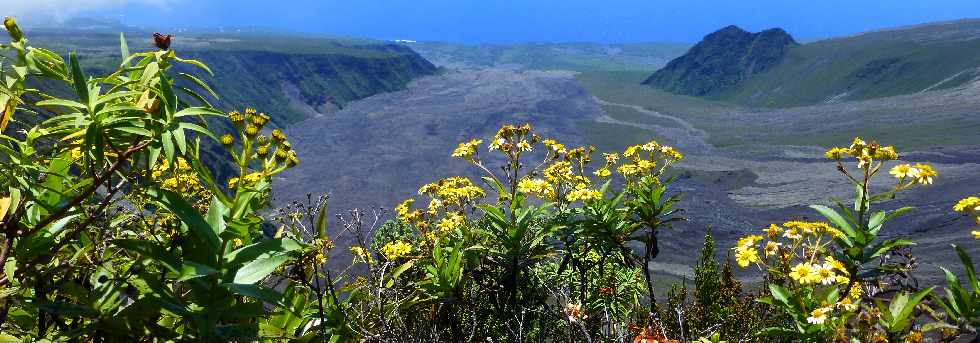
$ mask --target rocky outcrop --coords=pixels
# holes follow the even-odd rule
[[[768,70],[782,61],[790,47],[799,44],[787,33],[783,29],[775,28],[755,33],[748,32],[736,26],[729,26],[708,35],[685,54],[673,60],[649,77],[643,83],[675,93],[696,96],[709,96],[721,93],[735,86],[750,76]]]

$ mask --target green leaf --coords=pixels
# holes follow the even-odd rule
[[[206,276],[218,273],[218,270],[215,269],[203,264],[198,263],[191,261],[185,261],[181,267],[179,274],[178,281],[184,281],[192,279]]]
[[[185,59],[177,57],[174,57],[174,59],[180,62],[192,65],[197,67],[203,70],[213,77],[213,73],[207,65],[197,60],[189,59]]]
[[[225,116],[226,114],[215,109],[206,107],[189,107],[181,110],[175,113],[174,117],[180,117],[194,115],[202,115],[221,116]]]
[[[167,249],[152,241],[131,239],[112,240],[113,244],[125,250],[139,254],[145,257],[151,258],[156,262],[161,263],[168,271],[181,274],[181,265],[178,261],[178,259],[168,252]]]
[[[912,241],[903,239],[891,239],[877,244],[870,249],[870,255],[866,256],[866,259],[871,259],[877,257],[886,252],[900,246],[915,245],[916,243]]]
[[[234,283],[239,284],[252,284],[257,283],[276,270],[281,265],[291,259],[290,257],[284,254],[278,254],[263,258],[259,258],[247,263],[235,273]]]
[[[147,192],[150,196],[155,198],[178,217],[191,231],[196,237],[206,244],[209,249],[208,255],[217,254],[220,243],[218,237],[205,219],[201,215],[198,211],[178,194],[167,190],[160,190]]]
[[[315,223],[314,227],[317,233],[317,238],[327,238],[328,220],[328,214],[327,212],[328,204],[326,200],[321,204],[316,216]]]
[[[120,46],[121,58],[123,59],[123,63],[121,65],[125,67],[129,64],[126,59],[130,56],[130,54],[126,40],[123,33],[121,31],[119,36],[120,42]]]
[[[208,224],[212,229],[216,235],[220,237],[221,233],[225,230],[226,226],[224,218],[228,211],[225,205],[218,198],[213,196],[206,216],[206,220]]]
[[[792,292],[782,286],[775,284],[769,284],[769,287],[774,299],[778,300],[782,303],[786,305],[790,305],[789,299],[792,295]]]
[[[850,245],[855,243],[864,245],[866,242],[863,233],[856,232],[849,222],[841,216],[838,212],[831,208],[823,205],[811,205],[810,207],[815,210],[844,232],[847,237],[844,241]]]
[[[90,104],[89,91],[85,75],[78,61],[77,54],[74,52],[69,52],[69,60],[73,82],[73,87],[76,94],[82,103],[86,104]]]
[[[302,249],[303,245],[300,242],[290,238],[283,238],[279,239],[271,239],[265,240],[245,246],[229,253],[224,256],[229,265],[233,266],[242,264],[259,258],[263,258],[296,250]]]
[[[51,99],[47,100],[43,100],[36,103],[37,106],[59,106],[75,108],[80,109],[85,109],[87,106],[81,103],[75,101],[64,99]]]

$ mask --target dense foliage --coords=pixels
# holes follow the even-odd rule
[[[678,284],[666,293],[659,291],[667,282],[648,267],[660,254],[660,231],[685,218],[670,180],[666,173],[683,155],[654,141],[599,156],[593,147],[569,147],[536,134],[530,125],[505,125],[490,139],[462,142],[452,154],[472,166],[481,177],[448,176],[428,184],[395,208],[395,217],[353,210],[337,219],[340,227],[329,231],[325,196],[273,210],[268,207],[271,177],[300,162],[283,132],[265,127],[272,118],[251,108],[225,113],[210,107],[203,94],[173,84],[177,75],[209,94],[211,88],[196,76],[172,68],[183,63],[210,74],[204,63],[179,57],[161,36],[156,51],[131,53],[121,38],[122,63],[106,76],[86,76],[74,53],[66,60],[50,51],[30,46],[12,18],[3,22],[12,39],[5,49],[0,101],[0,238],[0,342],[45,341],[300,341],[612,341],[657,342],[792,341],[914,342],[975,337],[980,320],[980,288],[969,256],[957,246],[966,281],[947,269],[944,292],[903,281],[914,269],[908,240],[878,238],[887,221],[912,209],[878,210],[874,207],[910,188],[930,185],[937,174],[928,164],[898,164],[888,169],[897,181],[894,188],[875,194],[869,182],[898,155],[894,148],[856,139],[850,147],[830,149],[827,154],[856,189],[854,206],[812,206],[827,222],[788,221],[742,239],[731,251],[739,267],[759,266],[764,273],[760,286],[741,284],[729,259],[718,262],[713,237],[707,235],[691,289]],[[202,161],[200,149],[208,140],[227,149],[238,176],[219,184]],[[73,96],[61,99],[24,86],[27,78],[43,79],[72,89]],[[971,196],[953,207],[980,222],[980,199]],[[207,127],[205,116],[228,121],[235,132],[218,136]],[[344,259],[342,272],[324,266],[328,259]],[[338,250],[332,242],[341,236],[355,244]]]

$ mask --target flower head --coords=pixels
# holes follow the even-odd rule
[[[894,166],[894,167],[888,172],[896,178],[900,179],[913,178],[917,178],[919,175],[919,170],[909,164],[902,164]]]
[[[832,310],[832,308],[825,306],[826,307],[821,307],[813,310],[807,320],[808,323],[819,325],[824,323],[828,317]]]
[[[916,163],[915,167],[918,171],[917,180],[920,184],[925,185],[932,185],[934,177],[939,175],[931,165],[920,163]]]

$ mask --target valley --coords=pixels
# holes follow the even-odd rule
[[[342,214],[349,208],[389,209],[433,178],[455,175],[477,176],[468,164],[449,155],[457,143],[468,139],[490,137],[501,124],[529,122],[545,135],[570,144],[594,143],[601,151],[613,151],[652,139],[677,146],[686,156],[677,167],[675,189],[685,194],[681,206],[692,219],[663,234],[663,251],[656,267],[679,278],[690,277],[685,267],[695,260],[703,234],[710,229],[723,246],[730,246],[738,237],[769,224],[794,219],[814,219],[816,213],[805,206],[851,197],[849,185],[822,153],[831,145],[847,145],[855,135],[897,146],[904,161],[933,163],[941,175],[935,185],[910,192],[884,205],[889,208],[912,205],[918,210],[889,225],[886,237],[930,237],[915,248],[923,275],[931,279],[941,276],[934,264],[956,258],[947,245],[968,236],[970,223],[949,210],[955,200],[977,192],[980,183],[980,82],[900,95],[790,107],[762,107],[719,99],[674,94],[641,84],[652,70],[619,70],[563,71],[550,69],[476,67],[469,65],[459,68],[444,67],[442,74],[414,80],[406,90],[381,94],[353,102],[344,109],[290,126],[286,132],[294,139],[304,163],[276,180],[276,201],[300,200],[307,193],[330,193],[333,212]],[[883,172],[874,187],[881,190],[891,185],[890,177]],[[970,253],[980,252],[980,246],[971,243],[966,247]]]

